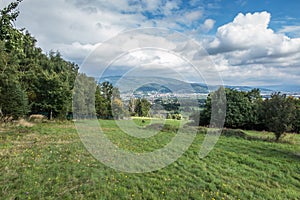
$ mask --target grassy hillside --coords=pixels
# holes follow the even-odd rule
[[[212,152],[203,159],[199,159],[198,153],[205,134],[200,132],[187,152],[178,160],[164,169],[148,173],[134,174],[119,172],[107,167],[92,157],[82,144],[72,123],[45,123],[36,125],[30,128],[21,127],[1,129],[0,136],[0,193],[1,199],[93,199],[223,199],[297,199],[300,195],[300,139],[299,135],[288,136],[284,138],[285,142],[278,143],[266,141],[273,135],[259,132],[246,132],[253,139],[246,139],[242,137],[222,136]],[[168,121],[170,125],[165,130],[150,138],[143,140],[134,138],[122,133],[113,121],[102,121],[102,125],[110,139],[122,148],[134,151],[148,151],[160,148],[167,143],[177,133],[171,127],[176,122]],[[135,119],[138,125],[145,126],[139,119]]]

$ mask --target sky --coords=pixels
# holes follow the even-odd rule
[[[109,71],[110,75],[121,75],[117,73],[142,74],[159,74],[168,77],[184,76],[187,80],[195,82],[201,80],[193,68],[193,64],[198,65],[202,79],[209,79],[210,74],[219,74],[224,84],[228,85],[273,86],[280,85],[287,88],[300,88],[300,2],[296,0],[283,1],[279,0],[176,0],[169,1],[163,0],[54,0],[24,0],[19,7],[20,15],[14,26],[18,28],[26,28],[38,41],[37,45],[46,52],[59,50],[64,58],[82,66],[81,71],[92,74],[97,71]],[[0,0],[0,8],[6,6],[12,0]],[[157,31],[140,31],[144,28],[156,27]],[[110,67],[105,66],[99,69],[99,65],[104,65],[110,63]],[[205,59],[209,57],[211,62],[207,63]]]

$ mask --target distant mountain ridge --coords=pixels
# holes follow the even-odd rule
[[[134,89],[135,92],[151,92],[155,91],[161,93],[209,93],[208,87],[204,84],[200,83],[190,83],[183,81],[175,79],[170,78],[154,77],[128,77],[114,76],[110,76],[108,77],[103,77],[99,79],[99,82],[102,82],[107,81],[111,83],[115,86],[119,88],[121,92],[125,92],[127,91],[129,92]]]
[[[111,76],[106,77],[102,77],[99,79],[95,79],[99,82],[107,81],[119,88],[120,88],[121,92],[151,92],[155,91],[161,93],[202,93],[206,94],[210,92],[207,85],[203,83],[192,83],[170,78],[154,77],[133,77]],[[261,87],[241,86],[236,86],[224,85],[225,89],[226,88],[234,89],[240,91],[250,91],[255,88],[260,89],[261,93],[270,94],[276,91],[271,89]],[[211,86],[212,91],[220,87],[219,86]]]

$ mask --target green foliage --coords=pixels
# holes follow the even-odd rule
[[[136,104],[135,108],[135,112],[138,116],[142,117],[146,117],[150,115],[149,113],[151,106],[151,104],[147,99],[143,98],[141,99],[136,99],[135,106]]]
[[[292,131],[297,132],[295,133],[300,133],[300,99],[298,98],[299,99],[294,99],[294,107],[295,105],[294,115]]]
[[[154,104],[155,105],[158,107],[164,108],[162,109],[171,113],[175,113],[175,114],[180,112],[180,104],[178,98],[174,97],[170,97],[166,99],[164,99],[160,97],[160,98],[155,99]],[[188,106],[184,108],[186,109],[189,109],[188,104],[189,103],[187,99],[185,103]],[[191,104],[193,107],[193,102]]]
[[[96,99],[95,98],[96,112],[98,116],[99,117],[105,119],[110,119],[113,117],[112,104],[114,89],[113,85],[110,83],[106,81],[107,82],[103,82],[98,85],[97,86],[95,95]]]
[[[225,127],[232,128],[243,128],[254,129],[259,126],[260,122],[259,114],[259,110],[261,103],[262,99],[260,93],[258,89],[253,89],[252,91],[248,92],[239,91],[231,89],[226,88],[224,91],[226,95],[226,100],[221,95],[222,89],[217,90],[216,92],[210,93],[206,101],[205,106],[203,110],[200,114],[200,125],[208,125],[215,120],[217,122],[222,120],[221,116],[224,116],[224,110],[226,110]],[[218,113],[213,115],[216,119],[211,119],[212,113],[212,105],[214,105],[215,112]],[[191,117],[195,120],[195,115]],[[226,106],[224,106],[224,102],[226,102]]]
[[[274,132],[277,140],[279,140],[280,136],[285,132],[293,131],[294,132],[299,132],[300,128],[300,100],[278,93],[272,94],[270,99],[262,100],[259,89],[254,89],[249,92],[244,92],[225,88],[227,104],[226,110],[225,127],[230,128],[237,128],[257,130],[268,130]],[[217,92],[210,93],[206,101],[205,107],[200,114],[200,125],[205,126],[209,125],[213,121],[211,118],[213,112],[212,110],[212,99],[221,99],[216,97],[220,91],[215,91]],[[199,120],[199,113],[194,113],[190,118],[195,121]],[[218,112],[217,117],[223,114],[216,108],[214,112]],[[218,108],[218,102],[214,102],[214,106]]]
[[[225,126],[228,127],[237,128],[244,127],[250,121],[249,117],[251,117],[252,113],[252,108],[250,100],[247,93],[245,92],[241,92],[234,90],[230,89],[226,89],[226,94],[227,104],[226,115]]]
[[[101,103],[102,105],[98,111],[97,109],[97,113],[101,118],[108,119],[112,118],[112,109],[111,104],[113,92],[113,87],[111,83],[107,82],[102,82],[100,85],[100,93],[103,98]]]
[[[294,116],[293,113],[295,109],[293,99],[288,97],[284,94],[277,93],[273,93],[270,99],[266,99],[263,103],[263,108],[262,112],[264,117],[263,119],[264,123],[268,129],[270,131],[274,132],[275,136],[276,136],[276,140],[280,140],[279,139],[283,133],[292,130],[292,125]]]
[[[101,83],[96,85],[95,94],[95,107],[98,118],[106,119],[110,119],[114,118],[116,119],[120,119],[126,116],[128,114],[127,113],[124,108],[123,102],[122,102],[118,88],[113,87],[112,83],[107,82],[103,82]]]
[[[14,74],[15,70],[16,70],[17,66],[16,62],[12,58],[11,53],[8,53],[5,51],[4,42],[0,41],[0,98],[0,118],[5,119],[12,117],[16,119],[25,115],[28,111],[28,101],[27,96],[25,92],[21,87],[21,85],[18,79]]]
[[[3,81],[0,86],[0,90],[4,91],[6,87],[9,87],[13,95],[12,98],[18,96],[23,98],[18,103],[14,104],[17,110],[26,110],[32,113],[47,113],[49,118],[55,117],[64,118],[71,109],[72,91],[78,71],[78,66],[73,63],[65,61],[58,52],[50,52],[48,56],[43,54],[41,49],[36,46],[36,39],[30,35],[27,31],[16,29],[13,25],[16,20],[19,13],[17,10],[18,5],[23,0],[19,0],[11,3],[0,11],[0,73],[0,77]],[[9,107],[9,104],[4,103],[2,106],[2,111]],[[27,101],[28,100],[30,110],[23,108]],[[4,84],[4,80],[6,80],[6,86]]]
[[[17,119],[20,117],[24,116],[28,111],[28,101],[26,93],[23,91],[20,85],[17,81],[13,80],[4,79],[0,79],[0,84],[1,88],[0,93],[0,109],[1,113],[0,119],[2,116],[5,120],[5,118],[13,117],[13,119]]]
[[[136,112],[135,114],[136,106],[136,99],[134,98],[130,98],[128,105],[128,109],[129,113],[131,116],[135,116]]]
[[[151,104],[148,100],[144,98],[140,99],[131,98],[129,101],[128,106],[128,110],[130,115],[133,116],[146,117],[150,117],[150,112]]]
[[[64,118],[71,109],[72,91],[74,83],[77,73],[78,67],[75,65],[65,61],[61,58],[60,54],[51,52],[49,57],[46,61],[43,66],[44,70],[36,70],[36,78],[34,83],[33,81],[33,91],[35,99],[32,100],[32,112],[39,112],[43,111],[48,113],[49,118],[53,117],[57,117]]]
[[[16,53],[17,54],[22,54],[23,52],[23,47],[22,49],[23,41],[23,34],[18,30],[13,27],[13,23],[17,18],[20,12],[16,10],[19,4],[23,0],[18,0],[16,1],[11,3],[6,7],[1,10],[0,11],[0,40],[5,42],[5,46],[7,51]]]
[[[126,114],[123,103],[121,99],[119,90],[111,85],[113,84],[108,82],[104,82],[100,84],[96,83],[95,79],[84,74],[79,74],[76,80],[73,98],[73,107],[74,113],[76,118],[81,119],[86,119],[98,117],[104,119],[110,119],[114,118],[119,119],[123,118]]]
[[[121,119],[128,115],[124,107],[124,105],[120,96],[120,94],[119,89],[114,87],[113,90],[111,104],[112,110],[112,114],[115,119]]]
[[[95,97],[95,106],[96,112],[99,117],[101,116],[105,116],[106,115],[105,112],[106,105],[105,104],[105,99],[103,95],[101,93],[100,86],[98,85],[96,86]]]
[[[199,125],[206,126],[206,125],[210,125],[213,127],[222,127],[222,126],[224,122],[225,115],[227,114],[226,107],[226,101],[227,101],[224,94],[228,90],[221,87],[216,91],[211,93],[210,93],[207,98],[204,108],[200,113],[200,117],[198,112],[196,112],[192,117],[191,115],[192,119],[196,122],[199,122]]]
[[[88,77],[87,75],[83,74],[78,74],[77,78],[76,79],[75,85],[73,93],[73,110],[76,118],[82,119],[86,119],[90,118],[95,117],[95,108],[97,109],[99,105],[97,103],[97,98],[98,98],[97,94],[99,93],[99,89],[94,78],[92,77]]]
[[[250,104],[250,112],[248,113],[249,115],[244,126],[240,128],[263,130],[264,129],[264,125],[262,121],[261,111],[262,109],[262,104],[263,100],[261,96],[260,91],[259,89],[252,89],[251,91],[246,94],[249,100]]]
[[[169,119],[173,119],[180,120],[182,119],[182,115],[180,114],[175,114],[167,113],[167,117],[165,118]]]

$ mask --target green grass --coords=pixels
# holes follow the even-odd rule
[[[246,133],[256,139],[247,140],[239,137],[221,137],[213,150],[206,158],[200,160],[198,153],[205,135],[204,133],[198,133],[191,147],[177,161],[163,169],[147,173],[133,174],[116,171],[104,165],[92,157],[81,142],[73,124],[67,123],[50,123],[38,124],[30,128],[20,127],[13,127],[0,131],[0,199],[299,199],[300,193],[300,135],[285,136],[282,143],[266,141],[263,139],[272,137],[271,133],[248,131]],[[147,139],[135,138],[122,133],[114,121],[101,121],[101,125],[110,139],[121,148],[139,152],[150,151],[161,148],[171,140],[177,132],[169,128],[178,125],[178,120],[168,120],[169,127]],[[142,128],[147,125],[159,123],[159,121],[141,123],[140,119],[135,119],[135,123]]]
[[[274,133],[270,132],[263,131],[263,132],[256,131],[252,131],[246,130],[248,131],[244,131],[245,133],[251,137],[252,137],[263,140],[268,141],[273,141],[275,140],[275,136]],[[295,134],[283,134],[280,139],[280,142],[283,143],[289,143],[297,145],[300,145],[300,139],[299,135]]]

